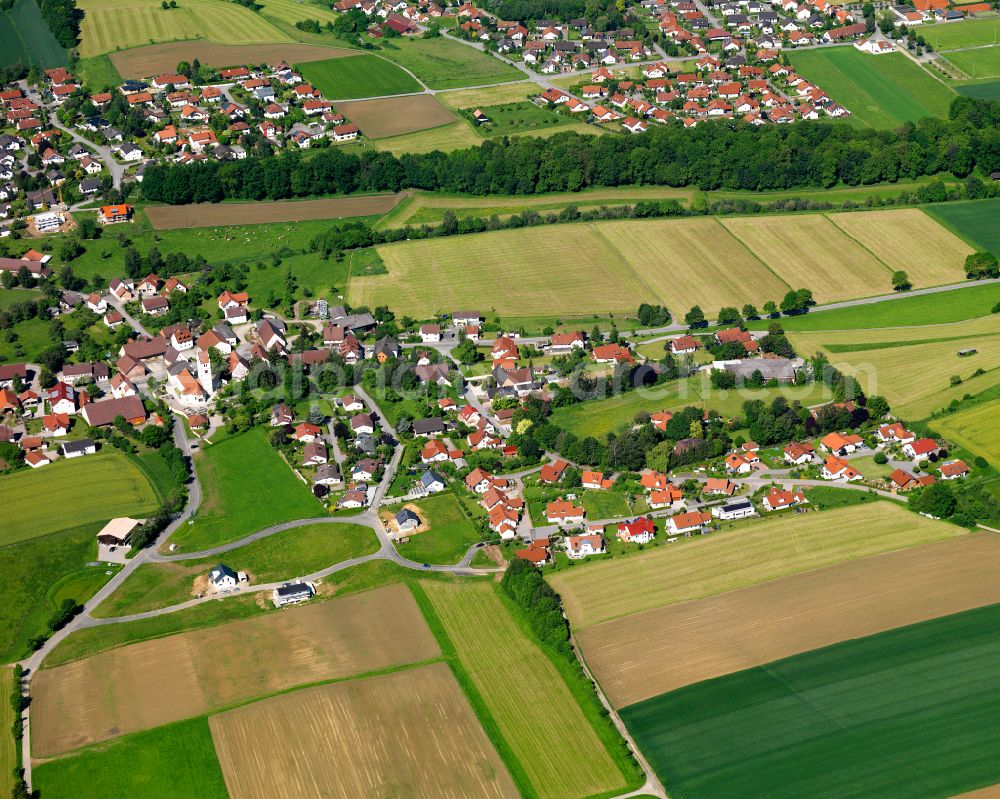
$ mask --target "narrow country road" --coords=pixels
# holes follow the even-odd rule
[[[98,159],[103,163],[112,176],[114,188],[119,189],[128,166],[118,163],[115,159],[109,146],[99,144],[62,125],[58,118],[55,110],[49,113],[49,122],[56,128],[66,133],[75,141],[96,152]]]

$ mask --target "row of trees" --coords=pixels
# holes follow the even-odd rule
[[[84,16],[83,11],[77,8],[75,0],[39,0],[38,4],[42,15],[48,27],[60,44],[68,50],[76,47],[80,37],[80,25]]]
[[[705,123],[689,130],[677,125],[655,126],[642,135],[590,137],[567,132],[545,139],[501,139],[463,150],[397,156],[384,152],[366,151],[358,155],[334,147],[305,159],[298,153],[228,162],[207,161],[199,165],[158,164],[147,169],[141,189],[148,200],[179,204],[237,199],[257,200],[364,191],[395,191],[410,188],[475,194],[536,194],[557,191],[575,191],[591,186],[647,184],[755,191],[804,187],[829,187],[841,182],[852,185],[907,179],[947,171],[964,178],[976,168],[986,174],[1000,170],[1000,102],[960,97],[953,102],[949,120],[925,119],[892,132],[805,122],[790,126],[754,127],[727,121]]]

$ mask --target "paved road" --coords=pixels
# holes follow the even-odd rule
[[[98,160],[102,161],[112,176],[113,184],[116,189],[121,187],[122,182],[127,166],[116,161],[110,148],[106,145],[99,144],[64,126],[59,122],[56,111],[50,111],[49,120],[53,126],[66,133],[74,140],[86,146],[96,152]]]
[[[136,319],[129,314],[126,310],[123,303],[111,294],[108,294],[108,300],[109,304],[122,315],[126,323],[136,332],[148,338],[152,338],[152,336],[146,328]]]

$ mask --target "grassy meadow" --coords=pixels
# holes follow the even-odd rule
[[[829,95],[865,124],[875,128],[893,128],[903,123],[930,116],[945,117],[955,92],[937,80],[902,53],[892,53],[875,57],[862,53],[851,45],[791,52],[790,59],[797,72],[821,86]]]
[[[69,65],[69,55],[56,39],[49,29],[35,0],[15,0],[11,8],[0,11],[0,40],[4,45],[0,52],[0,67],[10,66],[18,63],[43,69]]]
[[[417,92],[421,90],[419,83],[393,63],[375,55],[363,54],[354,56],[304,63],[297,67],[305,79],[317,88],[328,99],[350,99]]]
[[[991,251],[1000,257],[1000,227],[996,223],[1000,210],[1000,198],[951,203],[928,207],[928,213],[941,222],[978,249]]]
[[[258,428],[214,444],[206,445],[194,461],[202,487],[203,500],[192,523],[179,529],[171,538],[171,543],[178,545],[178,551],[194,551],[230,542],[275,524],[296,519],[324,516],[323,507],[317,502],[306,485],[299,480],[277,452],[267,443],[265,431]]]
[[[984,458],[995,466],[1000,467],[1000,426],[997,421],[1000,417],[1000,400],[992,400],[955,413],[933,420],[932,427],[941,435],[957,443],[974,454]]]
[[[722,799],[745,796],[751,784],[755,794],[780,799],[806,796],[837,799],[894,796],[922,799],[960,794],[1000,782],[1000,696],[993,688],[1000,676],[1000,642],[994,632],[1000,621],[1000,605],[994,605],[839,644],[680,689],[626,708],[621,716],[672,796],[694,799]]]
[[[938,51],[976,47],[1000,43],[1000,18],[996,17],[972,19],[963,20],[960,25],[946,24],[924,25],[920,27],[919,34]]]
[[[452,89],[523,80],[523,73],[493,57],[453,40],[438,37],[433,39],[407,38],[380,41],[380,54],[396,62],[412,72],[430,89]]]
[[[456,497],[449,491],[415,502],[420,518],[430,526],[427,531],[410,536],[409,542],[397,544],[396,548],[401,555],[419,563],[450,564],[458,562],[472,545],[481,541],[482,537],[473,524],[465,515]]]
[[[17,749],[13,736],[10,731],[15,719],[14,710],[10,701],[5,701],[0,708],[0,728],[3,732],[0,736],[0,775],[0,790],[10,794],[14,786],[13,778],[16,770],[21,766],[17,761]],[[0,695],[10,697],[14,691],[15,685],[13,668],[5,667],[0,671]]]
[[[1000,47],[988,46],[965,50],[957,50],[943,53],[942,57],[973,79],[978,80],[986,78],[1000,78]]]
[[[482,145],[482,139],[464,120],[457,120],[451,123],[428,129],[379,139],[373,144],[377,150],[389,152],[398,156],[408,153],[425,153],[437,150],[444,152]]]

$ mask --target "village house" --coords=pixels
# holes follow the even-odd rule
[[[850,466],[848,462],[835,456],[831,455],[826,458],[821,473],[823,478],[829,480],[843,480],[852,481],[862,479],[861,473]]]
[[[747,499],[739,499],[722,505],[714,506],[711,511],[711,515],[721,520],[730,521],[745,518],[756,515],[756,511],[751,501]]]
[[[621,522],[617,524],[617,536],[623,543],[647,544],[655,538],[655,524],[651,518],[647,517],[641,517],[631,521]]]
[[[574,560],[583,558],[592,555],[605,553],[605,543],[602,535],[595,533],[590,533],[580,536],[568,536],[566,539],[566,551],[569,558]]]
[[[762,505],[767,512],[775,511],[805,503],[808,501],[802,491],[794,491],[782,490],[776,487],[772,487],[768,493],[762,498]]]
[[[919,461],[925,460],[929,459],[932,455],[936,455],[940,448],[935,440],[930,438],[920,438],[903,445],[903,452],[908,458]]]
[[[681,535],[689,536],[694,532],[702,532],[704,526],[710,522],[712,517],[710,513],[695,511],[677,514],[667,519],[667,533],[672,536]]]
[[[584,508],[576,506],[570,501],[560,498],[552,502],[547,503],[545,512],[546,518],[549,522],[562,526],[570,526],[582,524],[584,519],[585,513]]]

